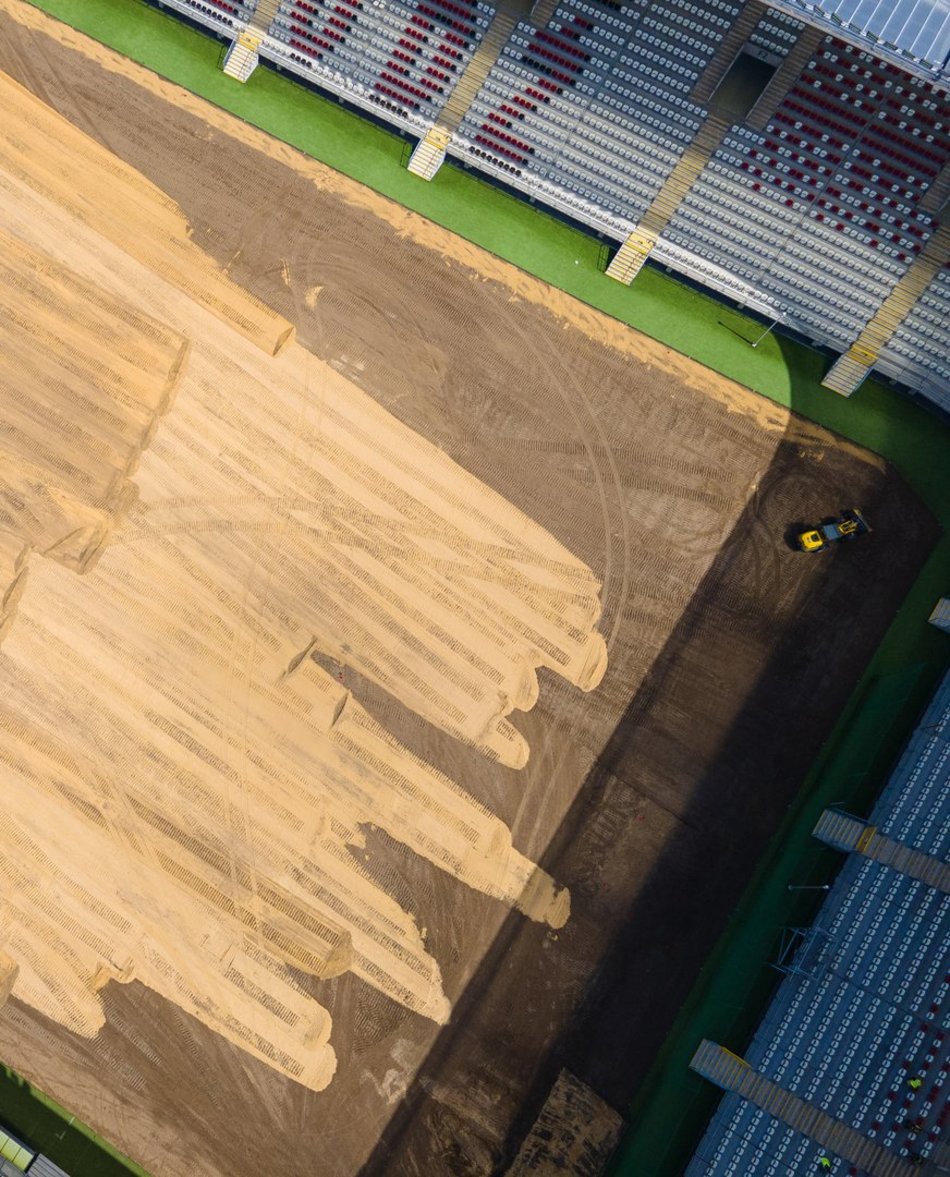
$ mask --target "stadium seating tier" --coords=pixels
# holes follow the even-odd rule
[[[746,122],[734,123],[666,222],[654,249],[655,260],[783,322],[818,344],[845,352],[914,263],[936,228],[935,212],[921,203],[933,186],[945,185],[950,165],[950,102],[945,88],[838,37],[826,34],[782,95],[761,131]],[[743,11],[741,0],[630,0],[561,0],[543,27],[518,20],[450,139],[447,154],[620,243],[638,226],[710,114],[693,96],[718,48]],[[261,57],[420,137],[433,127],[485,36],[496,10],[482,0],[281,0],[259,46]],[[944,269],[881,348],[876,366],[950,410],[950,285]],[[783,12],[766,8],[746,41],[747,51],[775,68],[793,51],[806,25]],[[165,0],[221,35],[234,35],[253,18],[256,0]]]

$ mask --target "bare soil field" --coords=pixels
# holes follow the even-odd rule
[[[0,520],[10,587],[0,617],[0,769],[21,772],[22,790],[10,804],[28,860],[53,903],[93,910],[74,888],[101,886],[115,921],[135,924],[96,972],[83,962],[104,950],[78,938],[70,998],[51,997],[37,925],[16,912],[47,910],[9,863],[0,949],[21,971],[0,1017],[0,1056],[159,1177],[487,1175],[508,1165],[563,1065],[622,1112],[848,695],[936,538],[935,523],[885,463],[566,297],[12,0],[0,0],[0,69],[102,149],[101,164],[138,193],[123,237],[123,203],[90,170],[83,209],[51,196],[61,157],[38,135],[43,192],[12,144],[0,162],[0,195],[13,241],[0,282],[55,302],[61,321],[43,329],[88,357],[75,379],[96,384],[107,361],[90,350],[136,307],[128,369],[110,374],[127,444],[70,451],[78,493],[48,498],[21,543],[16,512]],[[819,557],[792,551],[788,530],[854,504],[864,509],[874,533]],[[0,467],[13,504],[40,492],[40,434],[23,424],[0,431]],[[0,422],[27,419],[28,380],[12,363],[0,369]],[[73,337],[67,312],[83,281],[108,292]],[[173,241],[187,280],[153,259],[144,209],[163,219],[154,246]],[[76,523],[64,549],[35,538],[62,523],[50,503]],[[31,253],[50,253],[42,292],[28,277]],[[246,928],[239,984],[232,939]],[[261,1009],[283,1026],[265,1042]]]

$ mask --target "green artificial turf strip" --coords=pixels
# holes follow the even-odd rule
[[[56,1102],[8,1068],[0,1066],[0,1124],[7,1126],[32,1149],[41,1152],[63,1168],[73,1177],[148,1177],[145,1171],[80,1122]]]
[[[845,399],[819,387],[828,357],[774,333],[752,347],[764,328],[759,322],[649,267],[627,289],[601,273],[604,244],[454,166],[445,165],[430,184],[405,172],[406,140],[262,67],[243,86],[220,73],[224,45],[135,0],[34,0],[37,6],[180,85],[615,318],[889,459],[946,528],[950,527],[950,430],[940,421],[879,382],[869,379],[852,399]],[[684,1154],[719,1096],[715,1089],[687,1071],[687,1062],[700,1037],[720,1035],[740,1050],[762,1011],[775,979],[764,966],[780,924],[811,919],[785,889],[786,881],[813,875],[823,881],[844,859],[815,845],[809,835],[817,812],[832,799],[869,803],[950,651],[946,637],[925,624],[933,603],[950,586],[950,539],[944,538],[935,550],[874,657],[737,912],[705,969],[634,1108],[636,1123],[621,1150],[615,1172],[640,1176],[681,1173]],[[901,706],[884,710],[876,702],[893,682],[908,685]]]

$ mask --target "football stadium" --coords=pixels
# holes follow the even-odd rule
[[[0,1177],[798,1177],[937,1177],[950,1171],[950,11],[936,0],[0,0]]]

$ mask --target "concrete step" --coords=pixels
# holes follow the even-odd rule
[[[950,633],[950,597],[942,597],[938,601],[928,619],[930,624],[946,632]]]
[[[872,367],[879,353],[915,305],[923,292],[950,258],[950,225],[940,225],[928,240],[919,254],[865,326],[847,353],[836,362],[823,381],[823,386],[848,395],[856,389],[866,373],[860,376],[854,362]]]
[[[730,124],[719,116],[711,115],[706,120],[672,170],[642,218],[637,230],[650,235],[655,239],[662,233],[727,133]]]
[[[260,0],[249,22],[249,26],[261,31],[266,31],[269,27],[277,13],[279,6],[279,0]]]
[[[950,894],[950,865],[933,856],[893,839],[874,834],[863,851],[868,857],[880,862],[945,894]]]
[[[546,28],[553,16],[558,6],[559,0],[537,0],[531,9],[529,18],[532,25],[536,28],[541,29]]]
[[[606,275],[626,285],[630,285],[639,272],[653,248],[656,240],[656,235],[638,229],[631,233],[614,256],[606,271]]]
[[[413,152],[408,165],[408,171],[426,180],[431,180],[438,171],[444,161],[447,147],[451,137],[446,131],[437,127],[432,127],[417,145]]]
[[[850,396],[857,390],[868,375],[876,355],[874,354],[870,363],[864,361],[864,359],[852,354],[852,350],[838,357],[821,382],[822,386],[843,396]]]
[[[790,88],[794,84],[820,44],[825,35],[824,31],[812,26],[806,26],[801,32],[796,42],[762,92],[749,114],[746,121],[748,126],[757,130],[764,130]]]
[[[246,82],[256,68],[259,62],[258,51],[260,40],[243,32],[231,45],[227,52],[222,71],[227,75],[242,83]]]
[[[941,211],[950,199],[950,160],[943,167],[941,171],[925,193],[919,203],[920,208],[930,213],[936,213]]]
[[[858,845],[862,836],[867,828],[866,823],[857,818],[832,810],[824,810],[812,832],[812,836],[837,849],[847,852],[853,851]]]
[[[491,69],[496,62],[516,22],[515,14],[507,11],[496,10],[495,16],[467,67],[459,78],[437,118],[437,125],[451,134],[457,129]]]
[[[689,1067],[725,1090],[734,1090],[744,1073],[750,1070],[748,1063],[717,1043],[704,1039],[695,1052]]]
[[[845,852],[857,852],[945,893],[950,893],[950,865],[922,851],[879,833],[876,828],[860,820],[833,810],[825,810],[813,831],[813,835],[827,844]]]

